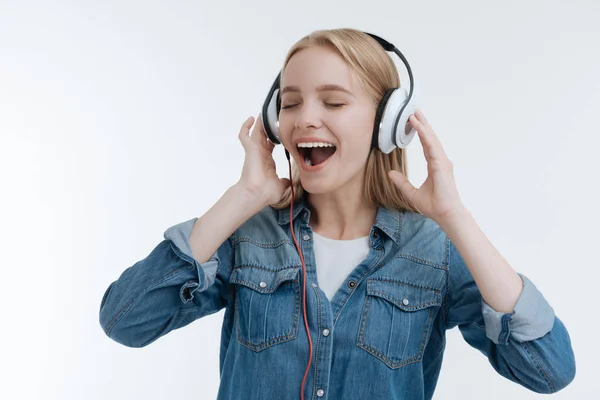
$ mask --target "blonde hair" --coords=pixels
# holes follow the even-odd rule
[[[315,31],[296,42],[288,52],[284,61],[281,75],[293,55],[299,51],[307,48],[319,46],[330,48],[338,53],[356,74],[359,81],[373,101],[374,107],[379,103],[387,89],[400,87],[400,83],[396,67],[389,55],[372,37],[360,31],[348,28]],[[368,156],[365,173],[365,197],[369,204],[377,207],[382,206],[386,208],[400,211],[407,210],[420,213],[417,208],[404,197],[402,193],[389,178],[388,172],[394,168],[407,176],[406,153],[404,149],[396,148],[389,154],[385,154],[378,149],[372,148]],[[292,160],[292,176],[294,184],[294,202],[296,203],[304,196],[305,191],[300,182],[298,166]],[[276,209],[282,209],[290,206],[291,198],[291,188],[287,188],[279,201],[271,206]]]

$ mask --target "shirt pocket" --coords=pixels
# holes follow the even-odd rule
[[[440,308],[442,299],[440,290],[418,284],[390,279],[370,278],[367,281],[367,293],[360,319],[357,341],[358,346],[382,361],[391,368],[399,368],[409,364],[421,361],[435,316]]]
[[[271,346],[297,338],[298,332],[300,309],[300,286],[298,277],[299,267],[286,268],[277,270],[260,266],[245,266],[235,268],[232,272],[230,280],[236,289],[235,308],[235,320],[237,341],[241,344],[254,351],[259,352]]]

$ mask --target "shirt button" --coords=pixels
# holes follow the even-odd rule
[[[348,287],[353,288],[356,286],[356,282],[352,280],[348,282]]]
[[[402,302],[404,305],[408,305],[409,304],[409,300],[406,298],[405,297],[402,301]]]
[[[326,328],[326,330],[325,328],[322,332],[323,336],[329,336],[330,332],[330,330]]]
[[[316,393],[318,397],[323,397],[324,395],[324,390],[322,389],[318,389]]]
[[[260,284],[259,284],[261,288],[265,288],[267,286],[266,282],[262,281],[261,280]]]
[[[303,238],[306,242],[307,241],[310,239],[310,235],[306,234],[303,236]]]

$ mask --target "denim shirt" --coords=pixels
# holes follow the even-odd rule
[[[367,258],[354,268],[330,301],[318,286],[309,209],[303,201],[294,206],[292,221],[306,265],[306,312],[313,345],[313,358],[304,388],[304,399],[431,399],[439,376],[446,340],[445,332],[457,326],[466,342],[481,352],[500,375],[534,392],[553,393],[567,386],[575,376],[575,361],[568,332],[552,308],[530,280],[522,274],[523,290],[512,314],[497,312],[484,301],[469,270],[452,242],[433,220],[416,213],[379,208],[369,235],[370,249]],[[172,331],[225,308],[221,334],[219,399],[298,399],[308,359],[309,346],[302,313],[302,272],[300,258],[291,237],[289,209],[278,210],[266,206],[236,230],[204,264],[193,259],[189,239],[196,217],[171,227],[150,254],[127,269],[107,289],[101,301],[99,320],[105,334],[120,344],[131,347],[144,347]]]

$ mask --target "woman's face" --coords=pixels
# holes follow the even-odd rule
[[[281,88],[281,108],[279,118],[279,126],[283,144],[298,165],[302,184],[306,191],[312,194],[330,193],[345,186],[363,184],[363,174],[370,148],[375,112],[375,105],[342,57],[329,48],[313,47],[298,51],[290,60],[283,72]],[[326,143],[325,147],[309,148],[304,144],[299,149],[299,143]]]

